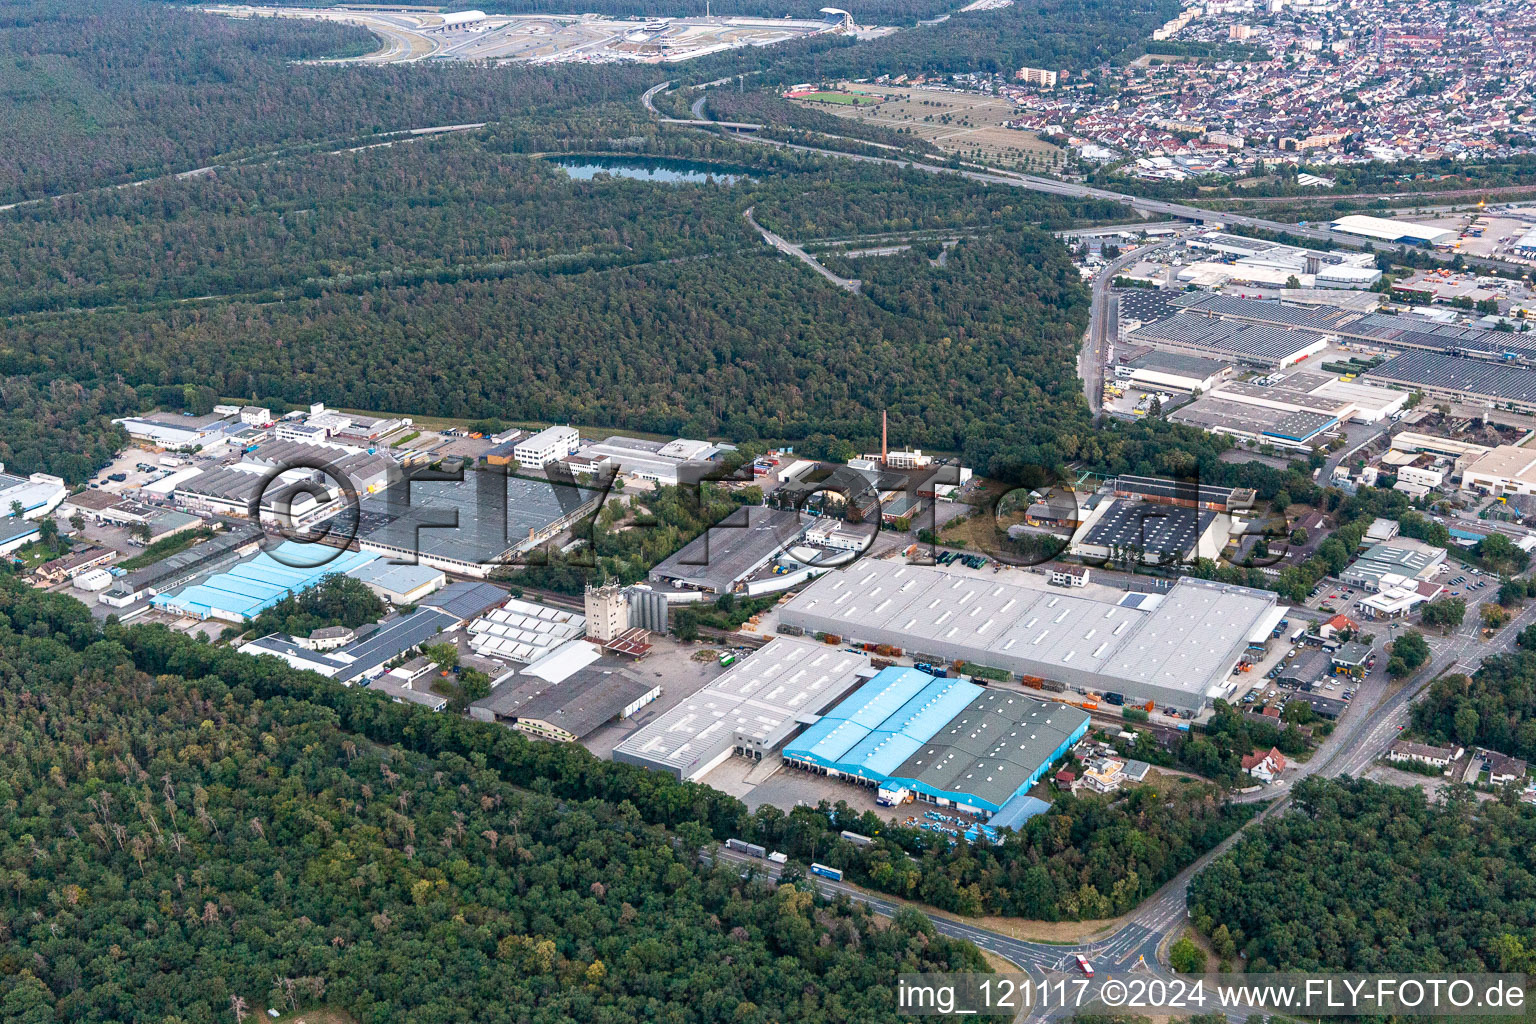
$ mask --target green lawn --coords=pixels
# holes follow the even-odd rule
[[[873,105],[876,101],[869,97],[837,92],[821,91],[807,94],[798,98],[809,101],[846,105]]]

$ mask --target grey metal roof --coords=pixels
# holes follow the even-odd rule
[[[1193,292],[1180,295],[1170,300],[1173,306],[1256,323],[1282,325],[1294,328],[1309,328],[1327,333],[1335,329],[1349,314],[1337,308],[1290,304],[1272,300],[1253,299],[1208,292]]]
[[[525,479],[488,469],[465,470],[459,480],[406,479],[390,485],[384,492],[364,497],[358,507],[360,539],[390,548],[474,564],[491,563],[568,515],[576,513],[601,495],[593,490],[549,481]]]
[[[1126,365],[1136,369],[1177,374],[1202,380],[1220,374],[1229,364],[1210,358],[1182,353],[1152,350],[1127,361]]]
[[[1115,502],[1092,526],[1083,541],[1087,544],[1111,548],[1135,548],[1148,555],[1186,557],[1192,554],[1198,539],[1212,524],[1217,513],[1212,510],[1121,500]]]
[[[626,707],[654,688],[656,684],[644,681],[606,660],[580,670],[555,684],[535,676],[518,676],[515,687],[506,682],[489,696],[475,703],[476,707],[489,708],[497,717],[540,721],[563,730],[580,739],[622,713]]]
[[[1112,481],[1112,489],[1117,492],[1186,501],[1228,504],[1239,489],[1189,480],[1122,474]],[[1252,494],[1243,488],[1245,497]]]
[[[433,581],[442,579],[444,575],[441,570],[418,563],[396,563],[387,558],[378,558],[352,570],[346,574],[363,582],[394,593],[402,594],[407,593]]]
[[[1536,346],[1519,334],[1456,324],[1444,324],[1415,316],[1371,313],[1349,323],[1346,328],[1347,333],[1376,338],[1394,346],[1446,351],[1454,350],[1500,356],[1503,352],[1515,352],[1526,358],[1536,358]]]
[[[450,583],[419,603],[420,607],[437,609],[451,615],[461,622],[471,619],[506,601],[510,595],[508,591],[484,582],[459,581]]]
[[[773,509],[761,506],[742,506],[652,569],[651,579],[704,588],[720,593],[729,591],[734,585],[803,533],[807,525],[805,518],[795,511]]]
[[[1529,403],[1536,402],[1536,370],[1520,366],[1506,365],[1422,350],[1412,350],[1400,354],[1369,371],[1365,374],[1374,381],[1385,381],[1434,390],[1454,392],[1500,400]]]
[[[988,690],[980,694],[890,775],[896,778],[911,778],[940,790],[971,794],[1000,809],[1074,732],[1090,720],[1087,713],[1064,703],[1037,700],[1012,691]]]
[[[848,568],[826,574],[782,607],[781,622],[953,660],[958,659],[1081,686],[1135,692],[1139,683],[1201,699],[1226,678],[1256,624],[1277,601],[1273,593],[1183,577],[1164,595],[1124,595],[1114,601],[1038,584],[1038,588],[937,568],[866,559]]]
[[[614,760],[672,771],[686,778],[742,737],[771,750],[797,729],[797,719],[821,713],[848,693],[869,671],[869,657],[808,640],[779,636],[764,647],[742,658],[735,666],[622,741],[614,750]]]
[[[1185,346],[1217,355],[1274,363],[1286,360],[1323,339],[1322,334],[1309,330],[1230,321],[1182,311],[1166,318],[1146,325],[1129,335],[1131,342],[1160,342]]]
[[[409,614],[383,622],[371,633],[329,654],[334,658],[344,657],[350,660],[336,677],[344,681],[360,676],[394,659],[417,645],[431,641],[438,633],[456,626],[459,620],[453,616],[435,609],[419,608]]]

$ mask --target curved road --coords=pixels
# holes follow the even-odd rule
[[[1212,221],[1289,234],[1298,237],[1371,251],[1394,252],[1403,248],[1395,245],[1379,245],[1363,238],[1313,226],[1303,227],[1297,224],[1131,195],[1055,179],[1001,170],[967,170],[917,160],[838,151],[769,139],[737,132],[736,136],[745,141],[836,158],[885,164],[932,173],[950,174],[987,184],[994,184],[1077,198],[1093,198],[1119,202],[1133,210],[1198,223]],[[692,121],[665,119],[667,123],[695,126],[702,130],[717,126],[727,130],[733,127],[748,127],[703,120]],[[1466,264],[1507,270],[1512,265],[1496,260],[1462,255]],[[650,113],[657,114],[651,98],[672,83],[666,81],[643,94],[642,103]],[[1414,249],[1448,263],[1454,256],[1427,249]],[[860,140],[846,139],[860,145],[868,145]]]
[[[1467,622],[1449,637],[1429,637],[1434,657],[1410,680],[1390,692],[1383,668],[1360,683],[1353,704],[1309,761],[1294,766],[1282,783],[1240,799],[1275,801],[1232,836],[1196,860],[1142,904],[1113,932],[1077,946],[1037,942],[929,912],[928,916],[938,933],[970,941],[1030,971],[1046,972],[1071,969],[1073,955],[1080,952],[1106,974],[1138,968],[1161,973],[1166,944],[1178,933],[1186,916],[1188,886],[1193,877],[1238,842],[1246,827],[1289,808],[1288,790],[1298,780],[1314,774],[1326,777],[1357,776],[1379,758],[1408,721],[1411,702],[1432,679],[1470,660],[1509,650],[1520,629],[1536,620],[1536,603],[1525,609],[1491,641],[1480,640],[1476,605],[1469,603]],[[1142,212],[1196,222],[1215,220],[1367,249],[1379,249],[1367,240],[1326,230],[1123,194],[1043,177],[1006,172],[957,169],[916,160],[836,151],[743,135],[743,140],[814,154],[959,176],[975,181],[1073,197],[1108,199]],[[1082,374],[1091,408],[1100,410],[1101,388],[1095,386],[1108,334],[1108,285],[1117,270],[1150,250],[1143,248],[1110,264],[1095,282],[1093,314],[1082,357],[1089,372]],[[904,905],[846,884],[808,876],[827,895],[843,894],[885,915],[893,915]],[[774,878],[778,866],[721,848],[719,856],[751,866]],[[655,114],[652,97],[671,83],[662,83],[645,93],[643,104]],[[1500,261],[1466,258],[1470,264],[1502,267]],[[1241,1019],[1251,1007],[1227,1011],[1232,1020]]]

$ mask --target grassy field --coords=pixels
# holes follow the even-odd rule
[[[853,118],[921,137],[943,150],[996,163],[1022,165],[1042,170],[1052,166],[1061,151],[1032,133],[1003,126],[1016,115],[1014,105],[1008,99],[980,94],[904,87],[850,84],[835,92],[821,91],[794,98],[794,102],[818,105],[839,116]]]
[[[851,106],[859,106],[863,105],[872,106],[880,102],[874,98],[843,92],[819,91],[806,94],[797,98],[806,102]]]

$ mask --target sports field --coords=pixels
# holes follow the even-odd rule
[[[880,101],[870,97],[850,93],[827,91],[816,91],[807,93],[798,94],[795,98],[811,103],[830,104],[852,106],[865,105],[874,106]]]
[[[841,116],[861,120],[924,138],[944,151],[1004,164],[1022,164],[1039,168],[1050,167],[1061,151],[1033,133],[1003,126],[1014,114],[1015,107],[1008,99],[981,94],[919,88],[845,83],[834,90],[789,95],[791,101]]]

